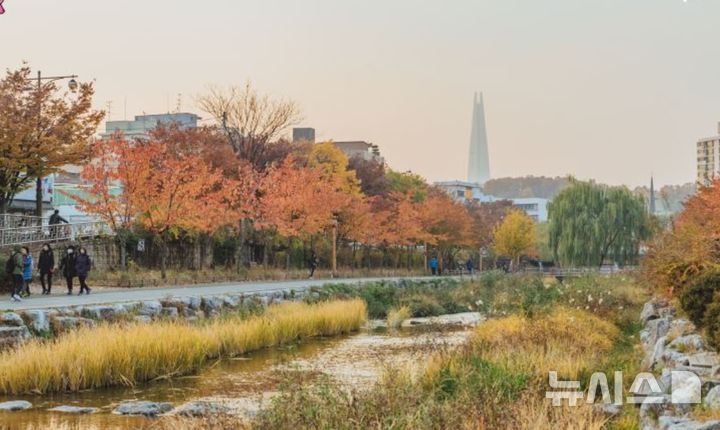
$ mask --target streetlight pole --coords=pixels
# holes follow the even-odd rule
[[[37,136],[38,142],[41,138],[42,130],[42,101],[41,99],[42,83],[44,81],[52,82],[57,80],[66,79],[70,79],[68,86],[71,91],[75,92],[78,86],[76,81],[77,75],[56,76],[42,77],[41,73],[38,69],[37,76],[37,93],[38,101],[37,124]],[[39,173],[36,179],[36,216],[41,218],[43,213],[43,179]]]
[[[332,242],[331,271],[332,271],[331,275],[334,279],[337,275],[337,238],[338,222],[337,218],[334,218],[332,228]]]

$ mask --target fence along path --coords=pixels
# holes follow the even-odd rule
[[[88,240],[100,236],[109,236],[113,234],[112,230],[102,221],[75,222],[66,224],[48,225],[47,218],[43,218],[9,214],[1,214],[0,219],[0,247],[6,247],[18,245],[28,245],[46,242],[63,242],[83,240]]]

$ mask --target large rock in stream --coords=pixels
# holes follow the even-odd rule
[[[124,415],[131,415],[154,416],[171,411],[174,407],[169,403],[145,401],[124,401],[113,410],[113,414]]]

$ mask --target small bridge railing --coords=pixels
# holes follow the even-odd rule
[[[535,273],[558,277],[580,277],[592,274],[598,274],[609,275],[619,273],[625,273],[633,271],[635,267],[628,266],[624,267],[604,266],[602,267],[561,268],[553,267],[549,268],[527,267],[521,270],[520,273]]]
[[[25,215],[14,214],[6,213],[2,213],[0,216],[0,229],[5,229],[22,227],[35,226],[39,226],[43,224],[43,223],[47,224],[47,218]]]
[[[99,221],[37,226],[26,226],[0,229],[0,247],[47,242],[52,242],[73,241],[81,239],[91,239],[92,237],[114,235],[112,231],[105,222]]]

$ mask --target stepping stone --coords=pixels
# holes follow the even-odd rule
[[[168,412],[174,408],[170,403],[168,403],[145,401],[124,401],[113,411],[114,414],[125,415],[133,415],[154,416]]]
[[[63,406],[59,406],[48,410],[48,411],[55,412],[67,413],[76,414],[91,414],[97,412],[99,408],[89,407],[80,407],[64,405]]]
[[[31,402],[19,400],[21,401],[11,401],[0,403],[0,411],[20,411],[32,408]]]

